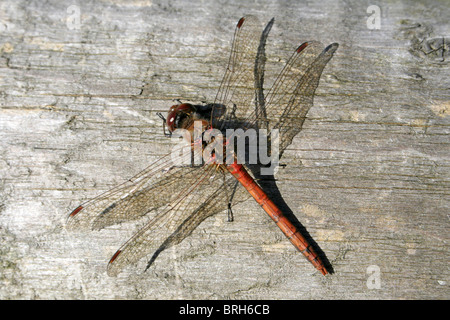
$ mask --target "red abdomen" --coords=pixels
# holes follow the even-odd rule
[[[285,217],[281,211],[254,180],[249,174],[243,166],[236,163],[227,166],[228,171],[241,183],[252,196],[262,207],[296,248],[324,275],[328,273],[321,260],[314,251],[308,242],[291,222]]]

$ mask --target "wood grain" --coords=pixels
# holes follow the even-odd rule
[[[449,299],[449,129],[450,87],[448,46],[450,9],[441,1],[394,1],[380,5],[380,29],[368,29],[368,3],[357,1],[336,2],[214,1],[8,1],[0,2],[0,298],[5,299],[386,299]],[[275,24],[267,42],[267,84],[302,40],[318,40],[326,44],[338,42],[341,46],[324,71],[313,106],[303,128],[281,161],[285,166],[276,175],[279,194],[332,265],[335,274],[324,278],[296,251],[257,204],[250,201],[235,208],[235,221],[228,224],[226,212],[207,219],[187,240],[161,254],[151,268],[144,274],[145,261],[114,278],[106,276],[106,263],[119,246],[143,223],[125,224],[99,231],[68,232],[63,228],[67,215],[82,202],[133,176],[166,151],[167,144],[157,112],[165,112],[176,98],[196,102],[213,100],[225,68],[234,25],[243,14],[255,14],[264,22],[275,16]]]

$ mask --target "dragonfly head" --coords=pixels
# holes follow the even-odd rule
[[[170,132],[172,132],[176,129],[178,128],[182,128],[182,121],[188,117],[192,116],[191,115],[195,110],[194,106],[190,104],[186,103],[182,103],[184,104],[174,105],[170,108],[166,122],[167,125]]]

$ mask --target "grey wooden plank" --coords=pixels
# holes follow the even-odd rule
[[[449,299],[448,213],[449,209],[449,121],[448,8],[443,1],[394,1],[380,5],[380,29],[370,30],[367,25],[369,2],[282,2],[265,0],[254,2],[152,1],[5,1],[0,2],[0,201],[0,298],[5,299],[65,298],[106,299],[226,299],[344,299]],[[280,69],[292,50],[305,39],[340,43],[340,49],[324,71],[315,101],[303,129],[284,156],[276,181],[283,199],[323,251],[336,273],[323,278],[289,243],[261,209],[251,201],[235,208],[235,222],[226,223],[226,212],[207,219],[185,242],[162,253],[150,270],[144,273],[145,261],[112,279],[104,271],[111,254],[142,224],[125,224],[97,232],[68,233],[64,228],[65,217],[79,203],[131,177],[168,149],[157,113],[167,110],[176,98],[195,101],[212,101],[227,62],[232,33],[238,19],[246,13],[257,15],[262,20],[277,19],[267,42],[268,79]],[[81,14],[79,27],[73,18],[78,8]],[[446,50],[439,50],[440,41],[447,41]]]

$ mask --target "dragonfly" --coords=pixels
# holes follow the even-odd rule
[[[144,226],[117,250],[108,263],[107,272],[108,276],[117,276],[125,267],[135,264],[145,257],[149,258],[145,271],[151,266],[161,252],[183,241],[207,218],[220,212],[229,211],[229,220],[233,220],[231,207],[253,198],[272,219],[291,242],[321,274],[326,275],[328,270],[309,242],[263,190],[250,164],[237,162],[236,148],[226,152],[225,162],[218,162],[219,150],[231,144],[229,139],[219,141],[219,148],[214,149],[200,164],[174,164],[171,154],[162,157],[132,178],[108,191],[80,205],[69,214],[66,227],[73,230],[88,228],[99,230],[109,226],[150,216]],[[264,129],[278,134],[268,134],[268,139],[276,140],[279,158],[301,130],[307,114],[313,103],[313,98],[323,70],[337,49],[339,44],[333,43],[325,47],[318,41],[304,42],[296,48],[275,80],[270,90],[264,93],[265,45],[274,18],[263,29],[258,17],[247,15],[239,20],[235,29],[227,68],[213,103],[199,105],[181,102],[170,107],[166,118],[160,114],[170,134],[182,129],[194,136],[197,127],[197,138],[187,138],[189,148],[204,151],[208,146],[204,141],[197,139],[214,129],[223,132],[227,130]],[[182,161],[192,159],[192,154],[184,153],[181,157]]]

